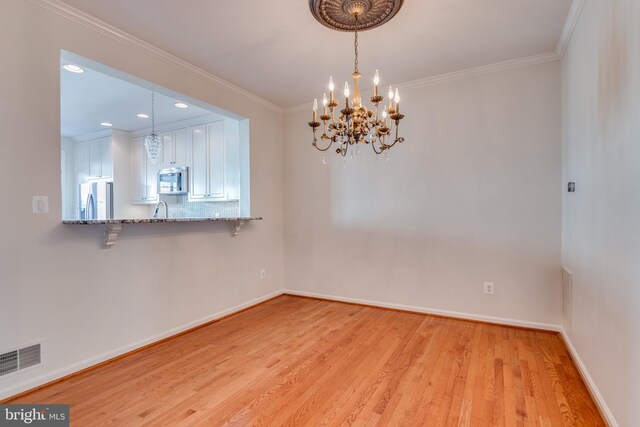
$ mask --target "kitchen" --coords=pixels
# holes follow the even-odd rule
[[[61,60],[61,163],[64,224],[104,224],[154,222],[179,222],[225,220],[249,220],[249,193],[248,184],[249,120],[202,103],[70,53],[64,52]]]

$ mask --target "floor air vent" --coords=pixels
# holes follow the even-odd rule
[[[41,344],[35,344],[16,350],[11,351],[6,353],[0,354],[0,376],[21,370],[41,363]]]

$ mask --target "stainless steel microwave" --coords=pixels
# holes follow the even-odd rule
[[[159,194],[172,195],[183,195],[188,194],[188,167],[175,167],[158,170],[158,190]]]

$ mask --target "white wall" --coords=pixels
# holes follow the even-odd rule
[[[640,303],[640,2],[633,0],[619,0],[611,1],[587,0],[562,62],[564,156],[564,181],[576,181],[577,193],[565,193],[563,201],[563,263],[573,274],[573,311],[571,340],[617,422],[621,426],[639,425],[640,415]]]
[[[82,366],[84,362],[267,294],[283,287],[283,224],[282,113],[220,84],[207,80],[180,67],[24,0],[3,0],[0,4],[0,41],[3,57],[0,73],[0,127],[4,132],[0,141],[3,157],[0,180],[17,184],[3,188],[0,222],[4,228],[0,242],[0,351],[42,339],[45,363],[37,368],[0,378],[0,398]],[[248,118],[255,143],[251,145],[251,214],[264,216],[264,221],[246,225],[237,238],[232,238],[227,224],[179,224],[125,225],[115,247],[109,250],[101,249],[102,229],[97,227],[65,226],[61,224],[59,96],[60,49],[67,50]],[[35,216],[31,214],[31,195],[48,195],[50,200],[51,215]],[[267,280],[259,280],[260,268],[267,269]]]
[[[322,154],[311,148],[310,111],[285,114],[285,273],[287,286],[296,290],[405,305],[551,324],[560,324],[561,296],[561,175],[560,66],[558,61],[433,85],[401,88],[403,110],[407,116],[401,126],[406,142],[391,151],[391,162],[375,164],[371,148],[365,145],[360,155],[346,164],[334,153],[329,153],[332,163],[326,168],[321,162]],[[483,281],[495,282],[495,296],[483,295]]]

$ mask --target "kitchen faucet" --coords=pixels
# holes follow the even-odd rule
[[[164,205],[165,209],[165,219],[168,219],[168,206],[166,202],[162,200],[161,200],[156,203],[155,209],[153,214],[153,218],[156,219],[158,218],[159,211],[160,205]]]

